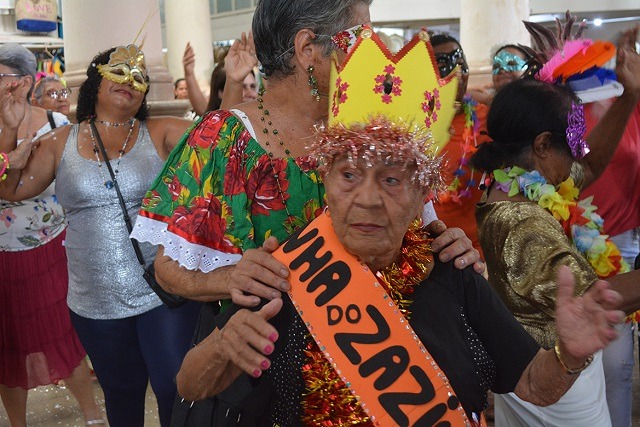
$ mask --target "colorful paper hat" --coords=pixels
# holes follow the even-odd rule
[[[577,33],[572,37],[571,31],[576,18],[567,11],[564,26],[557,19],[557,34],[539,24],[530,22],[524,22],[525,26],[532,36],[535,50],[534,55],[538,66],[530,67],[536,79],[551,83],[568,84],[582,101],[586,103],[621,95],[623,91],[622,85],[617,82],[614,71],[602,67],[615,56],[616,48],[612,43],[604,41],[596,41],[582,38],[582,33],[587,24],[583,21],[579,26]]]
[[[459,76],[458,70],[445,78],[440,78],[429,36],[426,30],[422,30],[396,54],[392,54],[386,46],[371,28],[365,27],[358,37],[354,46],[345,59],[342,65],[338,65],[336,57],[332,62],[330,96],[329,126],[338,123],[348,125],[366,122],[368,118],[382,115],[393,121],[410,123],[430,129],[436,148],[441,149],[448,141],[450,137],[449,129],[457,108],[456,101]]]

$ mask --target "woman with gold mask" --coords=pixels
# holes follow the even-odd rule
[[[149,381],[157,398],[161,426],[169,426],[175,391],[174,377],[187,350],[199,308],[190,303],[176,309],[168,309],[145,282],[124,220],[115,187],[116,181],[133,222],[144,196],[172,149],[192,122],[172,117],[150,117],[146,101],[149,83],[143,52],[135,44],[111,49],[96,55],[87,70],[87,79],[80,88],[77,111],[78,124],[59,128],[41,140],[39,147],[24,169],[10,168],[5,181],[0,186],[0,197],[10,200],[21,200],[39,194],[55,180],[57,198],[65,209],[69,225],[66,240],[69,275],[68,303],[73,323],[83,345],[92,360],[98,379],[104,391],[108,420],[111,426],[143,426],[146,387]],[[3,112],[4,123],[8,128],[24,114],[27,102],[14,98]],[[2,132],[0,150],[10,152],[16,145],[9,132]],[[140,250],[146,263],[152,262],[155,249],[150,244],[140,244]],[[108,160],[113,170],[113,179],[106,165]],[[106,159],[99,147],[101,141],[106,151]]]

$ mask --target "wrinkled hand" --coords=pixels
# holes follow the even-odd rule
[[[23,93],[26,87],[26,80],[22,79],[0,87],[0,112],[5,129],[12,129],[16,131],[19,127],[25,116],[26,110],[28,106],[27,100]]]
[[[235,40],[225,58],[225,70],[227,78],[241,85],[245,78],[258,63],[257,57],[256,55],[252,32],[250,31],[248,35],[243,32],[240,40]]]
[[[190,42],[188,42],[185,48],[182,61],[184,72],[185,77],[190,76],[194,74],[195,60],[195,52],[193,48],[190,44]]]
[[[616,67],[615,71],[618,79],[623,85],[625,90],[630,90],[640,95],[640,56],[636,51],[635,43],[638,38],[638,34],[640,30],[640,24],[634,27],[626,30],[621,36],[618,41],[618,46]]]
[[[564,355],[570,367],[580,367],[588,356],[603,348],[616,338],[617,333],[614,327],[624,319],[624,313],[616,309],[622,301],[621,295],[612,289],[608,282],[600,280],[581,296],[573,297],[575,281],[571,270],[564,265],[558,271],[558,288],[555,314],[556,318],[555,323],[562,354]]]
[[[250,307],[257,306],[260,302],[260,297],[272,300],[281,297],[281,291],[287,292],[290,288],[287,279],[289,272],[285,265],[275,259],[271,254],[279,246],[276,238],[271,236],[264,243],[262,248],[246,250],[241,259],[230,271],[228,280],[229,292],[234,303],[243,306]]]
[[[270,367],[270,361],[266,356],[272,354],[275,348],[274,344],[278,337],[278,333],[275,327],[267,322],[281,310],[283,303],[282,299],[278,298],[269,302],[258,311],[254,312],[244,309],[234,314],[221,331],[220,337],[220,344],[225,354],[226,358],[247,373],[255,377],[261,376],[262,372]]]
[[[8,153],[7,153],[9,161],[10,170],[20,170],[24,168],[28,162],[30,156],[33,151],[38,145],[40,140],[35,138],[35,133],[33,136],[24,140],[18,145],[16,149]]]
[[[468,266],[473,264],[474,270],[481,275],[485,272],[485,265],[480,259],[480,254],[472,245],[471,241],[460,228],[447,228],[442,221],[436,220],[427,225],[426,229],[432,236],[437,236],[432,243],[432,248],[434,252],[439,252],[439,258],[443,263],[455,258],[454,265],[459,269],[463,269]]]

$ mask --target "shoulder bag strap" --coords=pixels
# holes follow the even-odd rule
[[[47,116],[50,126],[52,130],[56,128],[57,127],[53,116],[53,112],[50,110],[46,110]]]
[[[95,135],[95,139],[101,151],[104,161],[114,185],[118,198],[119,202],[129,234],[131,234],[133,229],[129,215],[115,175],[111,166],[103,143],[93,120],[91,120],[90,123],[91,129]],[[139,263],[145,268],[145,262],[137,241],[130,238],[131,243],[133,247]]]

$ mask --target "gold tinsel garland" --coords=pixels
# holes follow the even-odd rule
[[[306,426],[347,427],[356,425],[369,427],[374,425],[348,388],[339,377],[314,340],[307,336],[309,342],[304,351],[306,359],[302,372],[306,387],[306,392],[303,396],[302,404],[304,413],[302,419]],[[422,228],[420,221],[416,220],[411,225],[404,238],[399,260],[377,274],[378,280],[406,318],[410,318],[409,307],[412,301],[411,297],[415,287],[427,277],[432,268],[433,258],[430,245],[432,240]]]

